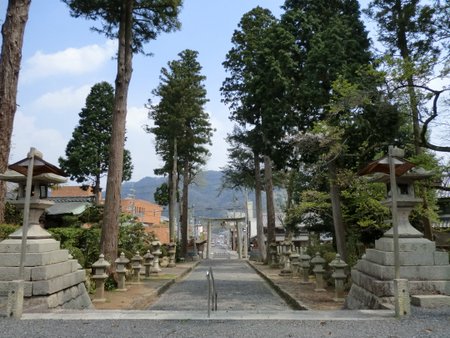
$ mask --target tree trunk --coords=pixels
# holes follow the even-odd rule
[[[272,258],[269,252],[270,248],[270,243],[276,243],[275,226],[275,213],[273,193],[272,170],[272,162],[270,156],[264,155],[264,169],[265,189],[266,193],[267,213],[267,242],[268,244],[266,249],[268,261],[268,265],[272,264]]]
[[[183,171],[183,189],[182,206],[181,229],[181,257],[187,257],[188,235],[188,200],[189,178],[189,163],[185,160]]]
[[[2,26],[2,46],[0,58],[0,173],[2,173],[7,169],[9,157],[14,118],[16,111],[16,105],[18,82],[21,62],[23,41],[24,33],[28,17],[31,0],[9,0],[4,24]],[[4,222],[6,183],[0,180],[0,223]]]
[[[174,149],[173,162],[172,171],[169,175],[169,232],[170,242],[175,243],[176,241],[175,231],[176,217],[176,207],[177,185],[177,148],[176,137],[174,140]]]
[[[121,11],[121,19],[119,29],[119,41],[115,95],[109,159],[109,166],[106,191],[104,215],[101,238],[101,252],[105,255],[105,259],[110,262],[112,271],[116,271],[112,264],[118,256],[118,243],[122,177],[123,173],[123,155],[124,151],[128,88],[131,79],[132,71],[132,28],[133,20],[132,16],[133,4],[133,0],[123,0]]]
[[[258,246],[262,261],[267,263],[266,244],[265,239],[263,222],[262,203],[262,186],[261,179],[260,166],[259,155],[255,153],[254,157],[255,159],[255,206],[256,214],[257,236]]]
[[[337,179],[336,174],[336,165],[334,161],[330,161],[328,165],[329,174],[330,194],[331,202],[332,206],[333,220],[336,242],[337,250],[343,260],[347,262],[347,253],[345,241],[345,229],[342,216],[340,195],[340,191],[339,187],[336,182]]]

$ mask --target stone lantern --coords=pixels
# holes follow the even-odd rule
[[[284,250],[283,249],[284,261],[283,268],[280,273],[281,276],[292,276],[293,271],[292,270],[290,258],[291,254],[292,254],[291,249],[291,243],[287,241],[286,240],[283,244]]]
[[[143,256],[140,256],[138,250],[135,255],[131,259],[131,264],[133,272],[133,281],[136,283],[140,283],[140,271],[142,267]]]
[[[342,260],[339,254],[336,254],[336,258],[330,263],[330,265],[334,270],[332,277],[335,281],[335,296],[334,300],[338,302],[338,301],[342,301],[344,298],[344,284],[347,277],[346,272],[345,274],[345,269],[348,265]]]
[[[294,251],[291,253],[290,258],[293,272],[293,276],[298,276],[300,267],[300,260],[299,262],[300,256],[294,246]]]
[[[150,250],[148,250],[146,254],[143,256],[144,260],[145,272],[145,277],[150,277],[151,268],[153,265],[154,257],[150,252]]]
[[[159,265],[159,257],[160,257],[162,253],[160,249],[161,247],[161,242],[158,240],[156,240],[151,243],[153,250],[152,254],[154,255],[153,267],[151,271],[152,273],[156,273],[156,274],[162,271]]]
[[[429,178],[434,174],[421,168],[413,168],[406,173],[396,178],[397,186],[397,206],[398,238],[419,238],[423,237],[423,234],[412,226],[409,221],[409,214],[416,205],[422,203],[422,199],[415,196],[414,182]],[[392,193],[388,175],[381,175],[372,179],[372,182],[377,182],[386,183],[388,192],[387,199],[383,203],[387,205],[392,205]],[[393,237],[393,228],[384,233],[384,237]]]
[[[168,245],[169,262],[168,267],[175,267],[176,265],[175,259],[176,253],[176,244],[172,242],[171,241]]]
[[[107,269],[110,267],[110,263],[104,259],[104,255],[100,253],[99,259],[94,263],[92,265],[93,274],[91,278],[95,280],[96,292],[94,297],[93,302],[105,302],[106,300],[104,296],[104,288],[105,282],[108,276],[106,273]]]
[[[13,293],[18,296],[13,305],[12,315],[19,318],[23,309],[29,306],[43,312],[58,308],[75,309],[92,308],[92,304],[84,284],[86,276],[85,270],[80,270],[78,262],[70,256],[68,250],[60,249],[60,243],[52,238],[51,234],[41,227],[39,219],[45,209],[51,206],[53,202],[47,199],[49,186],[66,182],[66,174],[59,168],[43,160],[42,153],[32,147],[26,158],[8,166],[8,170],[0,175],[0,180],[17,183],[19,184],[17,199],[10,202],[16,205],[18,209],[23,209],[23,226],[0,243],[0,291],[9,290],[15,282],[20,282],[19,289]],[[73,296],[69,299],[65,295],[69,293]]]
[[[306,252],[301,252],[299,259],[300,259],[300,268],[302,269],[302,273],[303,279],[301,283],[302,284],[310,284],[309,277],[310,262],[311,258]]]
[[[382,238],[375,241],[375,247],[367,249],[365,254],[351,270],[352,284],[350,291],[346,298],[345,307],[349,309],[395,307],[396,316],[408,315],[410,311],[410,295],[417,298],[422,296],[433,297],[437,294],[449,295],[450,285],[450,269],[448,253],[437,251],[435,243],[423,237],[422,233],[415,229],[410,223],[408,217],[411,210],[422,200],[415,196],[413,185],[415,181],[431,177],[431,173],[419,168],[402,158],[403,154],[401,149],[390,146],[387,156],[370,163],[358,173],[362,175],[375,174],[371,181],[386,183],[388,187],[388,196],[384,203],[390,206],[393,227],[384,234]]]
[[[273,268],[279,267],[278,266],[278,260],[277,243],[275,242],[273,242],[269,244],[269,253],[271,257],[271,263],[270,267]]]
[[[65,183],[67,181],[66,174],[60,169],[42,159],[42,153],[32,148],[27,158],[8,166],[8,170],[4,173],[0,175],[0,180],[17,183],[19,184],[17,199],[10,202],[18,208],[24,210],[24,218],[28,212],[28,221],[26,233],[28,239],[45,239],[52,238],[51,234],[46,231],[40,226],[39,219],[45,209],[53,205],[53,201],[48,200],[48,185]],[[22,239],[23,227],[10,235],[9,238]],[[32,162],[32,173],[28,181],[28,175],[29,167]],[[29,190],[29,196],[26,195],[27,187]],[[30,160],[32,155],[33,161]]]
[[[118,284],[117,291],[127,291],[125,284],[126,278],[126,274],[128,271],[126,268],[126,263],[127,265],[130,261],[126,258],[124,253],[123,252],[119,255],[121,256],[115,260],[116,266],[116,272],[118,275]]]
[[[323,276],[325,272],[324,268],[324,264],[327,262],[321,257],[319,252],[316,252],[315,257],[314,256],[310,263],[314,265],[313,271],[315,275],[316,279],[316,287],[314,291],[320,292],[322,291],[326,291],[325,288]]]

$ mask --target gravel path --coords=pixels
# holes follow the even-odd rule
[[[208,287],[206,273],[210,267],[212,267],[218,296],[218,310],[227,311],[245,310],[272,311],[285,311],[290,310],[288,306],[253,269],[251,269],[245,261],[231,260],[208,260],[200,263],[186,278],[172,286],[169,290],[162,295],[159,300],[148,309],[153,310],[165,310],[174,311],[191,310],[198,311],[207,309],[207,301]]]
[[[411,316],[400,320],[394,319],[352,321],[348,320],[332,321],[328,320],[301,320],[279,321],[270,320],[260,321],[228,321],[160,320],[18,320],[0,318],[0,338],[7,338],[28,337],[39,338],[68,337],[128,337],[132,338],[147,337],[213,337],[217,338],[226,337],[324,337],[333,337],[338,338],[353,337],[364,338],[437,337],[448,338],[450,334],[450,307],[433,310],[414,308]]]

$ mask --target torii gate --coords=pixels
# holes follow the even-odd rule
[[[242,240],[241,242],[242,237],[241,228],[238,226],[239,222],[244,222],[245,225],[246,218],[244,217],[232,217],[230,218],[202,218],[207,221],[207,259],[210,259],[211,253],[211,236],[212,232],[211,230],[213,221],[214,222],[234,222],[237,230],[238,248],[238,255],[239,259],[242,259]],[[245,253],[247,250],[247,245],[245,245]],[[244,256],[247,256],[246,252]]]

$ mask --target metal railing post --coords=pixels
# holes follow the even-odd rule
[[[213,274],[212,268],[210,267],[206,274],[208,282],[208,318],[210,318],[210,316],[211,310],[216,311],[217,311],[217,292],[215,286],[215,282]]]

